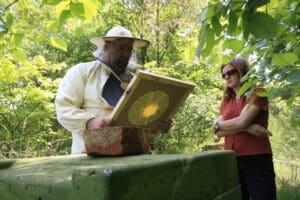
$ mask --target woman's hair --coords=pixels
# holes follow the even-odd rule
[[[244,58],[238,57],[236,58],[235,58],[230,62],[221,66],[221,74],[222,72],[224,67],[228,65],[230,65],[235,69],[238,71],[239,77],[239,81],[245,75],[246,75],[249,70],[249,67],[247,62]],[[235,93],[233,89],[226,86],[224,93],[224,97],[227,101],[228,100],[233,97],[235,97]],[[241,85],[244,83],[240,83]]]

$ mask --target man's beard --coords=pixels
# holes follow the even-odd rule
[[[118,75],[119,75],[125,72],[126,67],[128,64],[129,60],[126,58],[121,58],[116,62],[112,61],[111,64],[111,66],[110,66],[114,72]]]

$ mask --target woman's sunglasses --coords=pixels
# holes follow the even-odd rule
[[[233,69],[226,72],[227,73],[222,73],[222,77],[223,79],[227,76],[225,75],[230,76],[231,76],[238,72],[237,69]]]

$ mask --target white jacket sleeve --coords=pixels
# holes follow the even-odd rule
[[[81,108],[84,98],[86,79],[86,75],[79,64],[68,70],[61,83],[58,89],[57,95],[55,101],[56,106],[57,118],[60,124],[68,130],[72,132],[82,133],[86,127],[87,121],[95,116],[93,114],[86,111]]]

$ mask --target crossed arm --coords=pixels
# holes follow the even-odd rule
[[[220,129],[215,133],[218,137],[222,137],[234,134],[240,132],[247,132],[258,137],[267,137],[272,135],[270,131],[269,131],[265,128],[257,124],[252,123],[259,113],[261,109],[259,106],[254,105],[248,106],[250,105],[246,105],[243,109],[240,115],[240,116],[233,118],[229,120],[224,120],[223,116],[221,114],[218,119]]]

